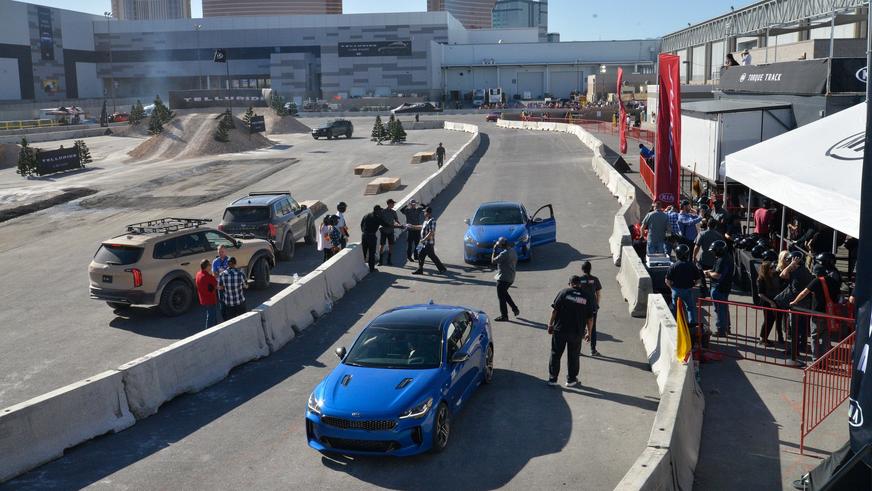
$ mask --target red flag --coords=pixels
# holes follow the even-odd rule
[[[680,73],[681,62],[677,55],[665,54],[659,54],[658,92],[659,101],[657,119],[657,128],[655,154],[655,168],[654,191],[655,199],[667,204],[677,205],[680,197],[679,188],[681,120]]]
[[[627,151],[627,136],[626,111],[622,99],[623,71],[620,66],[617,70],[617,94],[619,105],[619,116],[620,140],[619,138],[620,153],[625,154]]]

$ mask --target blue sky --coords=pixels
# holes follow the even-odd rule
[[[549,0],[549,31],[561,33],[561,40],[602,40],[657,37],[687,26],[688,22],[695,23],[727,12],[732,5],[738,9],[754,2],[745,0],[661,0],[654,2],[650,0],[628,0],[605,2],[601,0]],[[344,0],[344,13],[358,13],[420,11],[426,10],[426,0]],[[101,14],[110,8],[110,0],[30,0],[31,3]],[[192,0],[193,17],[202,16],[201,0]]]

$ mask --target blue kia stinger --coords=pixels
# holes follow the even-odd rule
[[[529,261],[532,257],[534,247],[555,242],[557,226],[552,205],[541,206],[531,217],[522,203],[499,201],[482,203],[474,213],[472,219],[466,219],[467,229],[464,235],[464,260],[468,263],[490,262],[495,242],[500,237],[505,237],[515,248],[520,261]]]

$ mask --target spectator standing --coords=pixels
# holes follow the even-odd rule
[[[682,208],[678,215],[678,225],[682,242],[689,245],[694,244],[698,234],[697,224],[698,224],[702,221],[702,217],[693,213],[689,201],[686,200],[681,203]]]
[[[444,148],[442,143],[440,142],[437,147],[436,151],[437,163],[437,167],[440,168],[443,166],[445,154],[445,148]]]
[[[837,303],[840,290],[840,284],[837,279],[830,275],[823,264],[817,264],[814,269],[815,278],[809,282],[791,303],[791,308],[797,305],[809,295],[813,295],[812,309],[821,314],[833,314],[833,306]],[[828,322],[827,318],[815,317],[814,322],[814,328],[812,332],[813,353],[814,359],[818,359],[831,348],[831,343]]]
[[[699,280],[703,277],[702,273],[698,267],[690,260],[690,249],[688,245],[684,244],[679,244],[675,250],[677,261],[672,264],[667,272],[665,282],[672,292],[672,308],[674,313],[677,309],[677,300],[681,298],[685,311],[686,317],[692,326],[697,324],[697,318],[696,297],[694,288]]]
[[[750,66],[752,63],[752,58],[750,54],[748,49],[744,49],[742,53],[742,63],[741,61],[742,66]]]
[[[432,213],[432,207],[425,207],[425,219],[423,223],[420,227],[414,227],[420,229],[422,235],[419,252],[418,267],[412,274],[418,275],[423,274],[423,268],[426,258],[429,257],[437,268],[440,273],[444,273],[447,269],[435,253],[436,221]]]
[[[717,332],[715,336],[721,337],[725,336],[731,332],[731,326],[728,305],[720,302],[727,302],[731,291],[734,271],[734,265],[732,256],[728,250],[726,242],[720,240],[713,242],[709,249],[714,255],[716,259],[713,268],[704,272],[705,276],[712,280],[711,295],[712,299],[716,301],[721,301],[715,303]]]
[[[739,66],[739,63],[735,58],[731,52],[726,55],[726,59],[723,66],[727,68],[734,66]]]
[[[762,203],[763,206],[757,209],[753,214],[755,225],[755,232],[762,238],[768,238],[770,233],[771,224],[775,213],[775,209],[771,207],[771,203],[768,199],[764,199]]]
[[[229,265],[228,264],[229,258],[226,253],[225,245],[219,245],[217,251],[217,256],[212,263],[212,273],[215,278],[219,278],[221,273],[228,269]],[[218,294],[219,308],[222,320],[228,320],[226,305],[224,301],[224,291],[219,290]]]
[[[670,225],[668,216],[662,210],[662,203],[658,201],[654,203],[651,211],[642,219],[642,233],[647,232],[647,254],[662,254],[666,252],[665,240],[667,232],[667,229]]]
[[[418,247],[421,237],[421,233],[420,229],[410,227],[423,225],[424,219],[424,210],[418,206],[417,200],[411,199],[407,207],[405,207],[401,210],[406,219],[406,223],[410,226],[407,231],[407,237],[406,256],[408,261],[412,262],[418,260]]]
[[[341,235],[341,242],[340,246],[343,250],[347,246],[348,238],[350,237],[349,230],[345,216],[345,213],[347,209],[347,204],[341,201],[337,205],[337,214],[338,220],[336,225]]]
[[[578,386],[579,361],[582,339],[590,339],[590,331],[592,327],[593,306],[595,301],[592,297],[584,292],[581,287],[581,278],[575,275],[570,278],[568,287],[559,292],[552,304],[552,313],[548,324],[547,333],[552,336],[549,364],[549,375],[548,384],[552,386],[557,385],[562,355],[568,348],[567,359],[567,387]]]
[[[219,313],[218,306],[218,285],[215,276],[211,273],[210,262],[208,259],[203,259],[200,264],[200,271],[196,274],[195,282],[198,294],[199,303],[204,306],[206,313],[206,327],[209,328],[218,324],[218,317]]]
[[[335,224],[338,223],[338,217],[334,215],[326,215],[320,227],[317,245],[318,250],[323,251],[323,261],[325,262],[341,249],[342,239],[341,233]]]
[[[757,282],[758,304],[765,307],[778,308],[775,298],[781,292],[781,283],[775,270],[775,266],[769,261],[762,262],[758,271]],[[770,310],[764,310],[764,318],[760,333],[761,343],[767,346],[772,346],[768,338],[774,325],[776,327],[778,343],[784,343],[784,338],[781,323],[777,312]]]
[[[665,245],[665,254],[671,254],[672,249],[675,241],[681,237],[681,233],[678,221],[679,217],[678,213],[673,205],[666,206],[665,212],[668,218],[669,226],[667,229],[664,245]]]
[[[779,276],[785,285],[784,289],[776,297],[776,303],[782,308],[788,308],[792,306],[799,306],[806,309],[810,307],[810,299],[804,298],[796,301],[796,297],[814,278],[803,262],[804,254],[798,251],[794,251],[789,253],[787,266],[783,267]],[[794,360],[800,352],[805,351],[809,327],[809,319],[807,315],[791,315],[789,333],[792,339],[789,350]]]
[[[655,155],[654,151],[646,147],[644,144],[640,143],[639,146],[640,151],[640,155],[647,161],[652,159],[656,156]]]
[[[509,246],[505,237],[500,237],[495,244],[491,259],[491,263],[496,266],[497,272],[495,276],[500,313],[499,317],[494,318],[494,321],[501,322],[508,321],[508,314],[507,305],[511,307],[514,316],[517,317],[520,312],[517,306],[509,293],[509,289],[515,279],[517,263],[518,258],[514,247]]]
[[[385,245],[387,250],[387,264],[392,265],[392,249],[395,241],[394,228],[401,227],[396,210],[394,210],[395,201],[390,198],[386,202],[386,208],[381,211],[381,217],[390,226],[381,226],[380,231],[379,258],[378,262],[379,266],[384,265],[385,259]]]
[[[362,251],[365,259],[368,263],[370,272],[377,272],[375,265],[376,250],[378,245],[377,231],[383,227],[393,227],[394,225],[385,221],[382,217],[382,209],[380,205],[375,205],[372,212],[364,215],[361,222],[362,242]]]
[[[713,209],[711,213],[711,217],[717,220],[721,223],[726,223],[731,221],[731,216],[729,212],[724,208],[724,204],[723,200],[719,199],[715,199],[713,205]]]
[[[228,268],[221,273],[218,280],[219,286],[219,290],[224,292],[224,302],[226,306],[226,314],[225,321],[245,313],[247,310],[245,302],[244,289],[246,285],[246,280],[245,276],[240,270],[236,268],[237,263],[236,258],[231,256],[228,260]]]
[[[602,287],[599,279],[595,276],[591,274],[592,266],[590,261],[585,261],[582,265],[582,274],[580,277],[580,286],[583,291],[592,298],[594,298],[595,302],[593,309],[589,340],[590,344],[591,356],[597,357],[602,355],[596,350],[597,338],[597,320],[601,299],[601,293]]]
[[[709,220],[705,219],[701,220],[700,227],[701,231],[694,242],[693,253],[693,258],[698,267],[702,271],[712,269],[716,258],[713,253],[709,250],[711,244],[718,240],[724,240],[723,235],[717,231],[717,221],[713,218]],[[701,297],[709,297],[709,290],[705,275],[701,279]]]

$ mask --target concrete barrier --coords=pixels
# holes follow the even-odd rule
[[[253,310],[261,313],[265,339],[271,352],[277,351],[295,337],[297,333],[304,330],[314,323],[316,318],[322,315],[328,310],[329,298],[327,291],[327,285],[323,272],[317,270],[300,279],[291,286],[284,289]]]
[[[672,368],[679,363],[675,356],[677,335],[677,325],[668,305],[662,295],[651,294],[647,302],[646,321],[640,331],[640,338],[644,346],[651,370],[655,376],[659,390],[662,394],[665,390],[667,378]]]
[[[363,261],[360,244],[351,244],[332,257],[316,270],[323,274],[326,286],[326,294],[333,303],[341,298],[369,273],[368,267]]]
[[[630,246],[622,246],[621,263],[617,279],[621,287],[621,291],[624,298],[627,301],[630,315],[634,317],[644,317],[646,313],[648,295],[654,292],[651,278],[642,262],[639,258],[634,249]]]
[[[632,246],[632,238],[626,223],[623,217],[623,213],[619,212],[619,214],[614,217],[613,232],[609,239],[610,250],[612,254],[613,262],[615,266],[621,266],[621,260],[622,248],[625,246]],[[622,209],[631,205],[631,203],[627,203]]]
[[[61,456],[65,450],[102,434],[121,431],[133,425],[135,421],[129,409],[120,371],[110,370],[0,411],[0,483]]]
[[[269,348],[265,340],[260,312],[250,312],[167,346],[119,367],[122,374],[130,410],[137,419],[143,419],[155,413],[162,404],[181,394],[196,392],[225,378],[231,369],[246,362],[269,355]]]
[[[676,489],[672,477],[672,472],[668,449],[646,447],[628,472],[614,489],[618,491],[659,491]]]

